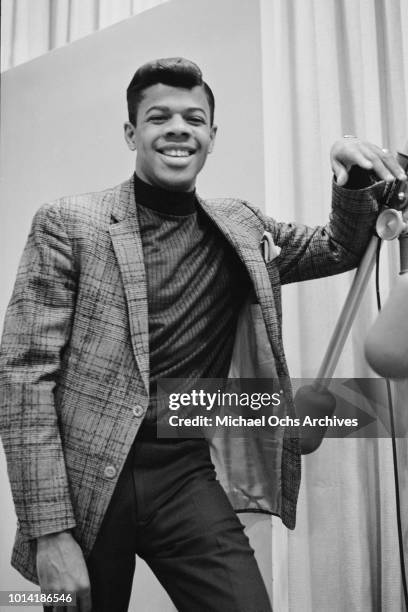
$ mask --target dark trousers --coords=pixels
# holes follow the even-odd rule
[[[215,476],[207,442],[203,440],[156,440],[142,437],[136,439],[122,472],[94,547],[88,561],[92,590],[93,612],[124,612],[128,610],[135,564],[135,553],[143,558],[151,568],[171,598],[179,612],[272,612],[268,596],[251,548],[242,526]],[[146,612],[138,607],[136,612]]]

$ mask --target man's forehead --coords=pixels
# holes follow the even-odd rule
[[[158,83],[146,88],[143,92],[143,97],[140,104],[139,110],[145,113],[152,108],[166,108],[170,109],[177,107],[200,109],[209,115],[210,107],[203,86],[198,85],[190,89],[181,87],[176,87]]]

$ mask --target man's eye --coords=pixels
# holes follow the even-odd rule
[[[199,116],[191,116],[193,117],[189,117],[188,120],[189,122],[197,125],[200,124],[205,124],[205,120],[203,117]]]
[[[161,123],[165,121],[166,120],[166,116],[160,115],[154,115],[149,117],[149,121],[156,123]]]

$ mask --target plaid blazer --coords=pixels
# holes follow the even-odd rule
[[[91,550],[122,467],[148,406],[149,371],[148,318],[145,270],[132,179],[112,189],[63,199],[43,206],[35,215],[5,320],[1,356],[1,398],[0,425],[18,523],[12,563],[26,578],[36,582],[35,537],[71,528],[86,556]],[[280,284],[342,272],[357,265],[369,239],[378,208],[372,190],[349,191],[334,185],[332,214],[328,226],[311,228],[302,225],[278,223],[241,199],[200,200],[200,205],[236,250],[250,274],[257,303],[247,305],[239,324],[233,359],[241,360],[240,331],[249,329],[262,359],[269,350],[271,374],[287,381],[288,374],[282,342]],[[237,510],[259,510],[278,514],[289,528],[293,528],[300,477],[300,455],[298,438],[290,438],[281,430],[275,446],[268,452],[253,440],[224,440],[212,450],[220,479]],[[281,249],[280,256],[265,264],[259,244],[266,230]],[[242,372],[232,363],[233,375],[258,373],[251,355],[251,371]],[[289,388],[287,414],[295,414]],[[252,329],[248,327],[247,313],[252,313]]]

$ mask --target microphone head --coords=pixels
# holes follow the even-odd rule
[[[384,209],[377,218],[376,227],[376,231],[379,237],[384,240],[392,240],[398,237],[406,228],[406,224],[403,217],[402,212],[394,209]]]

